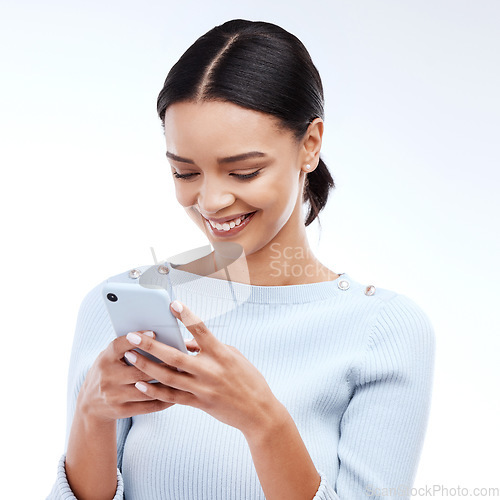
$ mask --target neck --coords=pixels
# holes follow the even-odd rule
[[[210,276],[216,278],[254,285],[265,286],[281,286],[312,283],[337,279],[339,275],[326,268],[312,253],[308,247],[299,246],[295,247],[285,246],[276,243],[271,245],[271,252],[264,258],[261,254],[242,255],[235,260],[226,258],[217,252],[211,252],[206,262]]]

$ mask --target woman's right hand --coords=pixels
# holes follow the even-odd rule
[[[174,404],[151,398],[137,389],[134,384],[139,381],[151,382],[152,378],[133,366],[128,365],[124,360],[124,354],[131,349],[130,343],[125,336],[115,338],[98,356],[88,372],[79,393],[77,401],[77,407],[84,415],[98,421],[111,421],[136,415],[150,413],[166,409]]]

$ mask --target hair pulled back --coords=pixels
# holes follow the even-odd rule
[[[324,99],[321,78],[307,50],[297,37],[275,24],[236,19],[215,27],[199,38],[188,48],[169,72],[157,100],[157,111],[163,127],[166,109],[175,102],[190,101],[206,101],[215,100],[233,103],[242,107],[272,115],[278,119],[283,127],[293,132],[297,140],[303,137],[310,123],[317,117],[324,119]],[[330,189],[335,187],[334,181],[322,158],[315,170],[307,174],[304,188],[303,201],[310,205],[305,223],[306,227],[314,221],[326,204]]]

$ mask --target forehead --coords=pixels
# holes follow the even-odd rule
[[[176,103],[168,107],[165,114],[165,134],[168,150],[181,155],[202,148],[206,154],[209,150],[215,154],[225,154],[230,150],[237,153],[248,150],[263,148],[273,149],[286,146],[293,142],[293,133],[281,127],[278,119],[270,115],[238,106],[232,103],[217,101],[203,101],[201,102],[184,102]]]

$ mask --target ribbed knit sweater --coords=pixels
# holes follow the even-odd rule
[[[174,268],[168,261],[171,296],[186,304],[221,342],[235,346],[264,376],[274,394],[289,411],[321,477],[321,483],[313,500],[352,500],[374,498],[408,499],[416,473],[427,426],[432,390],[435,350],[435,334],[429,318],[416,303],[404,295],[378,287],[373,295],[366,295],[367,287],[344,273],[335,281],[285,286],[257,286],[200,276]],[[248,500],[265,498],[245,438],[240,431],[221,422],[199,409],[177,404],[163,411],[117,420],[118,458],[116,499],[137,500]],[[79,310],[69,370],[66,448],[78,393],[88,370],[99,354],[116,337],[101,295],[102,281],[85,296]],[[66,479],[64,453],[59,462],[56,481],[48,499],[75,499]],[[179,320],[184,338],[193,337]],[[128,270],[120,276],[127,280]],[[141,266],[144,273],[151,266]]]

